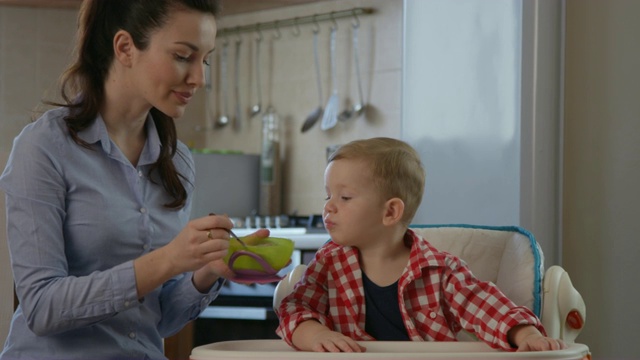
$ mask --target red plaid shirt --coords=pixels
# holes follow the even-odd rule
[[[517,324],[533,324],[545,335],[541,322],[528,308],[515,306],[493,283],[477,280],[463,261],[447,253],[440,252],[409,229],[408,235],[412,242],[409,262],[398,282],[398,300],[404,323],[410,339],[414,341],[456,341],[456,334],[462,329],[472,333],[492,347],[507,350],[513,350],[507,339],[507,331]],[[313,319],[330,328],[356,340],[374,340],[365,330],[365,301],[361,270],[358,260],[358,252],[356,248],[329,242],[319,249],[300,282],[296,284],[292,293],[285,297],[276,311],[281,321],[276,333],[292,346],[292,334],[300,322]]]

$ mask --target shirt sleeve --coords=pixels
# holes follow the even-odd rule
[[[192,273],[185,273],[165,283],[162,288],[161,300],[162,306],[162,319],[158,326],[159,331],[162,337],[167,337],[172,335],[181,330],[188,321],[195,320],[218,295],[226,279],[221,278],[217,280],[208,292],[204,294],[199,292],[195,287],[192,281]]]
[[[493,283],[478,280],[471,272],[464,262],[459,259],[450,257],[443,285],[446,299],[450,306],[450,310],[465,330],[473,333],[479,338],[494,348],[510,351],[515,350],[508,341],[507,335],[509,330],[517,325],[534,325],[541,333],[546,334],[539,319],[528,308],[517,306],[500,291]]]
[[[34,139],[17,138],[6,168],[0,180],[0,187],[6,192],[7,224],[7,235],[17,293],[21,301],[20,305],[30,329],[38,335],[48,335],[91,324],[114,315],[138,304],[132,262],[126,262],[109,270],[78,277],[70,276],[66,258],[63,224],[65,216],[65,183],[60,164],[55,156],[57,148],[45,141],[39,142]]]
[[[283,298],[276,312],[279,318],[280,322],[276,332],[288,345],[293,346],[292,337],[294,331],[300,323],[309,320],[315,320],[330,328],[334,328],[331,319],[328,315],[329,306],[327,280],[328,265],[323,260],[327,258],[321,249],[316,254],[314,259],[310,263],[299,283],[295,285],[292,293]]]

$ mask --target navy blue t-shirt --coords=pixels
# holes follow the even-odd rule
[[[373,282],[362,272],[364,288],[366,309],[366,314],[365,331],[379,341],[388,341],[409,340],[408,334],[403,322],[399,307],[398,298],[398,281],[386,287],[380,287]]]

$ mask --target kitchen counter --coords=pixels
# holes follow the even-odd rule
[[[366,353],[325,353],[296,351],[290,347],[282,340],[239,340],[219,342],[194,348],[190,356],[190,360],[263,359],[395,359],[416,359],[447,360],[453,358],[460,360],[490,359],[533,360],[549,359],[582,360],[591,358],[589,348],[583,344],[569,344],[568,349],[539,352],[506,352],[493,349],[481,342],[422,342],[400,341],[372,341],[359,343],[367,348]]]
[[[294,248],[301,250],[316,250],[319,248],[331,238],[326,231],[319,229],[295,228],[270,228],[271,236],[276,237],[288,238],[294,241]],[[244,236],[253,233],[257,229],[237,228],[232,229],[237,236]]]

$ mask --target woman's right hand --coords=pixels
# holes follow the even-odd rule
[[[197,270],[210,263],[220,261],[226,256],[229,246],[229,231],[233,226],[231,220],[225,216],[217,216],[213,215],[192,220],[186,226],[164,249],[177,274],[185,272]],[[217,274],[220,276],[225,274]]]

